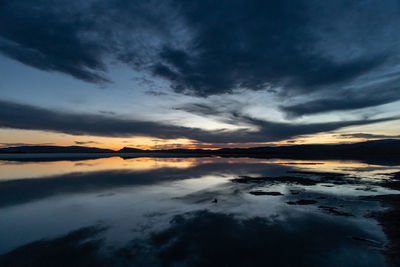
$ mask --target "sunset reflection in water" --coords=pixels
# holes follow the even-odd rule
[[[157,255],[170,246],[179,246],[182,242],[205,253],[213,242],[234,250],[239,244],[255,242],[261,250],[256,253],[268,253],[275,260],[285,255],[285,250],[277,250],[276,244],[295,252],[301,247],[318,250],[326,256],[326,260],[338,257],[345,263],[353,263],[361,258],[378,266],[385,266],[383,256],[378,252],[387,240],[377,221],[365,216],[381,207],[376,201],[366,201],[359,198],[398,192],[383,187],[379,184],[391,174],[400,170],[400,166],[358,161],[322,160],[307,160],[207,157],[143,157],[125,158],[114,156],[109,158],[61,160],[48,158],[41,159],[0,160],[0,254],[16,249],[26,257],[26,250],[41,249],[37,243],[22,247],[35,241],[45,239],[44,248],[55,246],[74,236],[78,245],[84,238],[95,242],[98,234],[102,239],[97,255],[101,258],[126,264],[139,263],[130,253],[140,247],[137,253],[146,264],[161,265]],[[311,253],[305,251],[294,258],[306,255],[319,264],[326,263]],[[374,240],[371,244],[352,241],[352,235],[357,240]],[[242,252],[248,257],[259,260],[251,251]],[[120,250],[129,251],[127,258],[120,258]],[[343,247],[350,252],[342,255],[336,250]],[[201,236],[192,236],[193,232],[200,231]],[[261,251],[265,244],[269,251]],[[313,235],[316,230],[320,235]],[[194,256],[190,253],[184,257]],[[167,235],[167,239],[160,238]]]

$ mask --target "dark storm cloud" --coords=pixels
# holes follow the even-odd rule
[[[27,65],[46,71],[55,71],[65,73],[81,80],[94,83],[107,83],[105,58],[115,58],[120,61],[128,63],[133,66],[143,64],[145,57],[143,49],[135,53],[140,48],[144,32],[155,36],[160,35],[159,31],[166,30],[168,24],[161,22],[169,16],[160,16],[159,12],[150,12],[151,0],[146,4],[139,1],[123,1],[119,0],[113,1],[102,0],[82,2],[41,0],[33,2],[28,0],[14,1],[5,0],[0,2],[0,52]]]
[[[136,70],[147,71],[170,82],[173,89],[177,92],[206,96],[231,92],[238,88],[257,90],[279,87],[279,91],[289,91],[298,94],[349,81],[392,60],[395,53],[393,44],[399,41],[397,22],[399,12],[398,3],[394,1],[375,1],[351,3],[347,1],[325,2],[302,0],[264,1],[224,0],[220,1],[157,1],[96,0],[85,2],[39,0],[34,3],[26,0],[15,1],[5,0],[0,3],[0,52],[23,63],[43,70],[63,72],[81,80],[97,83],[107,81],[105,58],[124,62]]]
[[[59,71],[73,76],[76,78],[90,82],[102,82],[107,80],[98,73],[105,70],[105,66],[102,60],[102,50],[101,43],[97,43],[81,36],[81,31],[90,26],[86,20],[78,14],[74,12],[72,8],[59,1],[51,3],[47,1],[38,1],[34,3],[27,1],[1,1],[0,6],[0,50],[6,55],[28,65],[47,71]]]
[[[399,81],[400,80],[396,79],[387,83],[379,83],[378,85],[371,88],[366,87],[356,90],[338,90],[330,95],[325,96],[325,97],[297,104],[286,106],[282,106],[281,108],[289,118],[298,117],[305,115],[335,111],[341,111],[359,109],[375,106],[391,103],[400,100],[400,89],[398,85]]]
[[[309,115],[326,112],[335,111],[348,110],[359,109],[374,106],[390,103],[400,99],[400,96],[396,97],[396,99],[391,98],[387,98],[384,96],[379,96],[379,95],[374,98],[368,97],[357,97],[353,99],[351,98],[343,98],[323,99],[313,100],[309,102],[298,104],[290,106],[282,107],[282,110],[286,113],[289,118],[298,117],[305,115]]]
[[[194,37],[187,51],[166,46],[161,53],[161,62],[153,68],[153,72],[173,82],[173,88],[178,92],[188,92],[202,96],[230,92],[236,88],[246,88],[255,90],[262,89],[271,85],[304,90],[308,91],[314,89],[318,86],[346,81],[379,65],[385,61],[387,55],[381,54],[371,54],[348,60],[339,63],[316,51],[317,40],[318,36],[314,29],[313,11],[310,6],[311,1],[242,1],[183,1],[177,4],[188,26],[193,33]]]
[[[208,143],[262,142],[280,140],[289,138],[300,135],[329,131],[348,126],[361,125],[399,119],[398,117],[387,118],[371,120],[360,120],[305,124],[294,124],[266,121],[261,120],[242,115],[237,115],[237,119],[241,122],[252,126],[257,129],[251,131],[246,129],[230,131],[226,130],[219,130],[209,131],[196,128],[163,124],[165,123],[113,118],[100,115],[80,114],[66,113],[44,109],[27,105],[13,103],[4,101],[0,101],[0,128],[9,128],[60,132],[75,135],[89,135],[115,137],[142,136],[151,136],[164,139],[186,138]]]

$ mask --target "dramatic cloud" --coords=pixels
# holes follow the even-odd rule
[[[334,60],[326,55],[317,47],[319,35],[315,26],[318,21],[314,20],[316,10],[312,9],[312,1],[286,1],[202,1],[198,2],[188,1],[182,1],[178,6],[189,28],[194,36],[189,46],[185,50],[172,47],[165,47],[160,55],[161,59],[159,64],[154,67],[153,72],[173,82],[173,88],[178,92],[190,92],[202,96],[230,92],[236,88],[244,88],[256,90],[267,88],[271,86],[282,86],[286,89],[295,89],[303,91],[312,90],[319,86],[341,82],[357,76],[385,62],[386,55],[371,53],[339,62]]]
[[[171,27],[168,8],[163,8],[164,4],[158,3],[160,11],[154,9],[151,2],[144,3],[139,1],[124,1],[120,0],[112,1],[103,0],[82,2],[38,0],[33,4],[30,0],[12,1],[0,1],[0,52],[25,64],[47,71],[58,71],[88,82],[101,83],[109,81],[105,74],[106,70],[106,58],[113,59],[128,63],[132,66],[143,65],[157,45],[151,45],[157,42],[157,37],[168,39],[168,29]]]
[[[156,122],[121,119],[97,115],[64,113],[21,104],[12,103],[4,101],[0,101],[0,128],[9,128],[52,131],[65,133],[75,135],[87,135],[117,137],[142,136],[151,136],[164,139],[185,138],[208,143],[227,143],[250,142],[265,142],[285,139],[300,135],[329,131],[348,126],[361,125],[399,119],[398,117],[387,118],[371,120],[360,120],[305,124],[293,124],[265,121],[242,115],[237,115],[240,121],[252,126],[258,130],[248,130],[246,129],[233,131],[223,130],[207,131],[201,129],[172,125]]]
[[[138,70],[145,71],[169,81],[175,91],[202,96],[232,92],[238,88],[256,90],[276,88],[283,91],[303,92],[314,91],[329,85],[338,85],[379,67],[397,54],[394,46],[399,40],[398,22],[399,8],[397,1],[375,1],[351,3],[347,1],[337,1],[331,3],[303,0],[261,1],[228,0],[216,1],[156,1],[97,0],[82,2],[38,0],[34,5],[28,0],[13,1],[7,0],[0,2],[0,52],[23,63],[43,70],[63,72],[81,80],[98,83],[107,81],[106,72],[106,59],[121,61]]]
[[[400,96],[399,79],[393,79],[388,82],[380,83],[373,85],[351,90],[337,90],[325,96],[326,97],[288,106],[282,106],[281,108],[289,118],[299,117],[305,115],[309,115],[326,112],[337,111],[360,109],[394,102],[400,100]]]
[[[76,78],[90,82],[102,82],[106,80],[102,75],[96,72],[105,70],[105,66],[102,60],[102,50],[101,43],[96,42],[82,36],[83,31],[89,26],[87,21],[81,16],[70,9],[74,7],[67,6],[60,1],[51,5],[49,1],[37,1],[33,7],[30,1],[1,1],[0,6],[0,50],[6,55],[28,65],[47,71],[59,71],[73,76]]]

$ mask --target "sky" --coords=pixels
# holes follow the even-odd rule
[[[126,146],[146,149],[244,147],[275,145],[319,143],[343,143],[388,138],[400,138],[400,2],[396,0],[323,1],[311,0],[250,1],[240,0],[197,1],[159,0],[90,0],[86,1],[48,0],[0,0],[0,147],[23,145],[80,145],[119,149]]]

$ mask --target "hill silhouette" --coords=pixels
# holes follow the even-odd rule
[[[386,157],[400,157],[400,140],[394,139],[384,139],[357,143],[345,144],[317,144],[301,145],[279,146],[270,146],[246,148],[223,148],[215,150],[201,149],[179,149],[157,150],[144,150],[136,148],[125,147],[117,151],[113,150],[93,147],[75,146],[21,146],[4,148],[0,149],[0,154],[19,154],[42,153],[116,153],[123,156],[129,157],[129,154],[144,154],[148,153],[157,154],[201,156],[243,156],[293,158],[311,158],[316,159],[321,158],[363,158]]]

